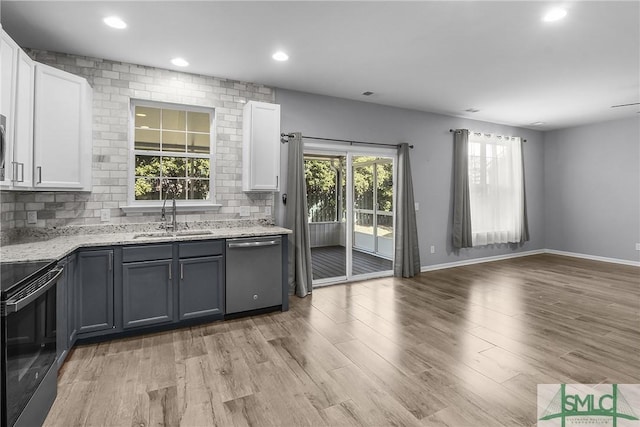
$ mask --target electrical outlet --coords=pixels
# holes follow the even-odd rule
[[[640,243],[636,243],[635,247],[636,251],[640,251]]]
[[[265,209],[265,215],[267,216],[271,216],[272,210],[271,211],[271,206],[266,206]]]
[[[240,206],[240,211],[239,213],[240,217],[246,217],[250,216],[250,207],[248,206]]]
[[[110,210],[108,209],[101,209],[100,214],[101,223],[102,222],[106,222],[110,221]]]
[[[415,202],[415,211],[419,211],[420,207],[419,203],[417,202]]]
[[[27,214],[27,224],[36,224],[37,222],[37,211],[28,211]]]
[[[436,246],[432,245],[430,247],[430,252],[431,254],[435,254],[435,247]]]

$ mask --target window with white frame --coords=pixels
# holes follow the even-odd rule
[[[517,242],[521,240],[524,227],[524,194],[521,139],[516,137],[509,137],[470,132],[468,150],[469,198],[470,205],[472,236],[472,245],[476,246],[499,243]]]
[[[133,125],[131,159],[133,170],[129,194],[131,205],[151,204],[173,198],[184,203],[204,204],[213,202],[213,182],[211,173],[213,162],[214,132],[214,109],[158,103],[143,101],[132,101]]]

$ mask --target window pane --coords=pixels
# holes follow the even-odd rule
[[[163,199],[171,200],[172,198],[181,199],[179,200],[185,199],[186,195],[186,179],[182,178],[179,179],[175,178],[163,178],[162,183],[162,195]]]
[[[210,187],[209,186],[209,179],[189,179],[187,182],[187,187],[188,193],[187,195],[188,199],[197,200],[205,200],[209,198]]]
[[[162,109],[162,128],[166,130],[171,130],[186,131],[186,112],[184,111]]]
[[[185,132],[162,131],[162,151],[185,152]]]
[[[379,211],[392,212],[393,196],[393,184],[392,163],[376,164],[377,182],[377,208]]]
[[[354,184],[354,204],[356,209],[362,209],[373,210],[373,165],[365,166],[356,166],[355,161],[354,162],[353,174]]]
[[[210,151],[210,134],[199,134],[187,133],[187,152],[193,153],[208,154]]]
[[[186,177],[186,160],[188,160],[184,158],[172,157],[168,157],[164,156],[162,159],[162,177]]]
[[[187,173],[189,177],[200,178],[210,178],[210,159],[187,159],[188,167]]]
[[[307,192],[308,217],[310,222],[328,222],[337,220],[337,188],[336,183],[337,179],[336,172],[332,167],[332,160],[310,159],[305,159],[305,176]]]
[[[152,107],[136,106],[135,109],[135,127],[137,128],[145,126],[152,129],[160,129],[160,110]]]
[[[141,129],[135,129],[135,139],[134,148],[137,150],[149,150],[160,151],[160,131],[155,130]]]
[[[187,112],[187,130],[194,132],[202,132],[209,133],[211,125],[210,121],[210,117],[208,113],[192,112]]]
[[[160,180],[157,178],[135,178],[135,200],[160,200]]]
[[[160,177],[160,158],[157,156],[152,156],[136,155],[135,160],[135,177]]]

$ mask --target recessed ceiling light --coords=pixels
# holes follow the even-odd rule
[[[144,126],[140,126],[140,129],[149,129],[149,126],[148,126],[142,125]]]
[[[473,108],[470,108],[465,110],[466,112],[475,113],[479,112],[481,110]]]
[[[172,64],[173,64],[180,67],[185,67],[189,65],[189,64],[185,59],[181,58],[177,57],[179,58],[174,58],[171,60]]]
[[[289,57],[285,52],[279,51],[272,55],[272,58],[277,61],[286,61],[290,58]]]
[[[559,8],[555,8],[546,13],[547,14],[543,17],[543,21],[548,22],[558,21],[558,20],[562,19],[567,15],[567,11],[565,9]]]
[[[146,114],[144,113],[136,113],[136,116],[141,117],[146,117]]]
[[[545,124],[545,122],[537,121],[539,122],[534,122],[529,125],[535,126],[539,126]]]
[[[127,27],[127,24],[120,18],[116,16],[110,16],[103,19],[103,22],[110,27],[117,29],[123,29]]]
[[[370,91],[365,91],[367,92],[363,92],[362,95],[366,96],[370,96],[374,94],[374,92]]]

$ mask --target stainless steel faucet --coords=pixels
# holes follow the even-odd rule
[[[163,221],[159,228],[169,231],[176,232],[178,227],[177,225],[176,204],[175,191],[172,196],[172,223],[167,225],[166,218],[166,211],[165,207],[167,198],[164,199],[161,211],[161,221]]]

